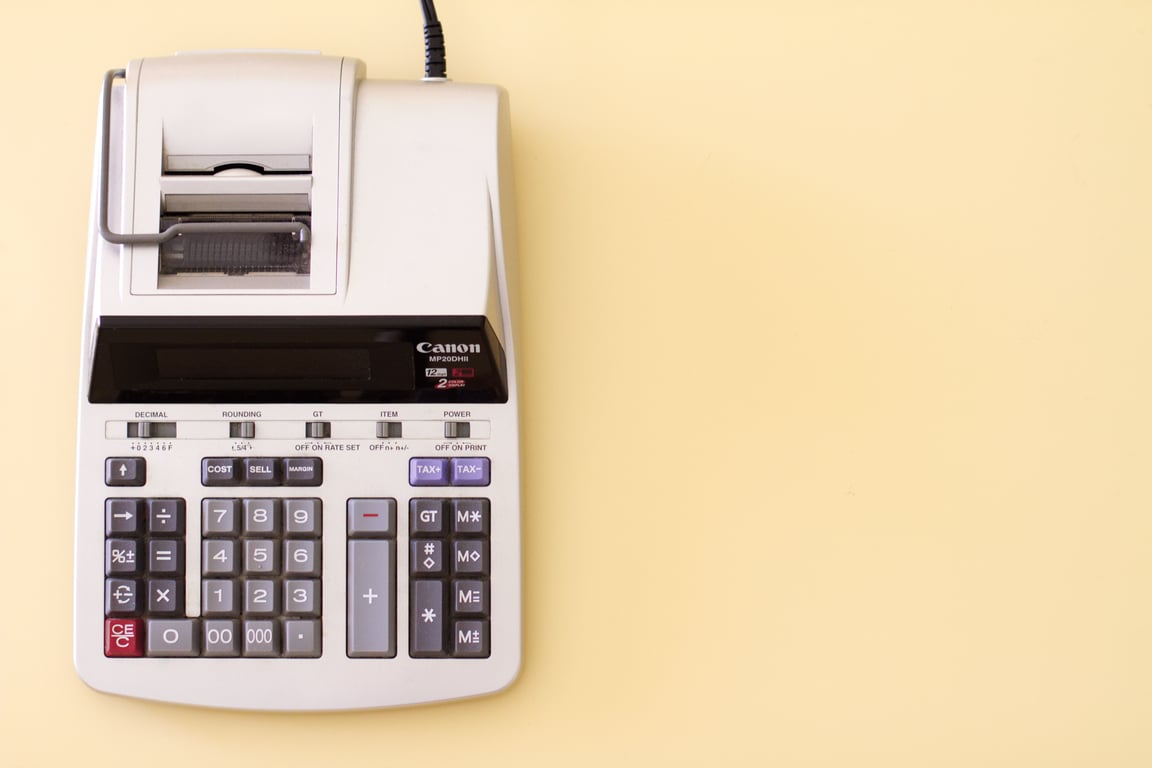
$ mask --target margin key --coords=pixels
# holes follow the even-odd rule
[[[322,459],[315,457],[296,457],[283,459],[284,485],[291,486],[321,486],[323,477],[323,464]]]
[[[375,540],[348,540],[347,656],[351,658],[391,658],[396,656],[395,626],[395,540],[375,539]]]

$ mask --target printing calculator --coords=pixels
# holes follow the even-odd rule
[[[433,78],[411,83],[369,80],[359,60],[315,54],[227,52],[141,59],[105,75],[95,167],[82,344],[76,496],[74,658],[81,679],[99,691],[191,705],[268,710],[321,710],[394,706],[492,693],[515,680],[521,657],[520,457],[515,342],[515,255],[507,98],[501,88]]]

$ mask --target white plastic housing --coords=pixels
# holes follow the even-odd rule
[[[187,704],[273,710],[315,710],[403,705],[490,693],[511,684],[519,671],[521,639],[519,422],[513,313],[514,235],[506,94],[499,87],[438,81],[407,83],[363,80],[364,65],[355,60],[303,54],[232,54],[199,54],[134,62],[112,94],[111,220],[120,232],[155,232],[160,207],[164,156],[310,155],[313,216],[313,271],[307,288],[264,281],[221,280],[172,289],[157,280],[157,247],[112,245],[99,238],[94,193],[82,342],[78,428],[74,649],[76,669],[87,684],[100,691]],[[90,403],[88,397],[97,327],[103,316],[343,316],[387,317],[486,316],[503,348],[508,376],[508,402],[469,405],[391,404]],[[319,497],[323,503],[323,655],[318,659],[105,658],[104,651],[104,499],[112,497],[179,497],[188,501],[190,573],[202,497],[252,496]],[[408,501],[411,497],[480,495],[491,498],[491,657],[486,659],[413,659],[408,656]],[[346,656],[346,499],[389,496],[398,500],[396,658],[352,660]],[[326,480],[320,488],[203,488],[199,479],[201,457],[322,455]],[[416,489],[406,484],[409,457],[482,454],[492,460],[492,486],[482,489]],[[144,456],[149,479],[145,488],[108,488],[103,480],[106,457]],[[122,425],[159,411],[180,427],[175,440],[128,440]],[[317,454],[302,435],[305,421],[331,421],[332,442],[359,448]],[[240,412],[258,411],[256,437],[245,450],[228,437],[228,423]],[[372,428],[381,419],[412,425],[392,450],[382,450]],[[477,426],[470,441],[445,440],[442,425],[464,413]]]

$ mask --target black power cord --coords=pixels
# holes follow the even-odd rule
[[[446,63],[444,37],[442,27],[438,19],[433,0],[421,0],[424,20],[425,54],[426,58],[425,69],[425,78],[446,78]]]

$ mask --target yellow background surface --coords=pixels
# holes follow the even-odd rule
[[[320,715],[277,715],[200,710],[97,695],[79,681],[71,664],[71,571],[75,404],[90,168],[100,76],[131,58],[204,48],[303,48],[363,58],[372,77],[417,78],[423,70],[417,2],[122,1],[114,3],[22,3],[4,12],[0,67],[6,73],[0,122],[0,330],[3,345],[0,525],[0,765],[219,766],[650,764],[812,766],[1152,766],[1152,440],[1152,305],[1152,2],[659,1],[440,0],[454,79],[502,83],[511,93],[520,220],[524,415],[525,655],[520,682],[497,697],[411,709]]]

